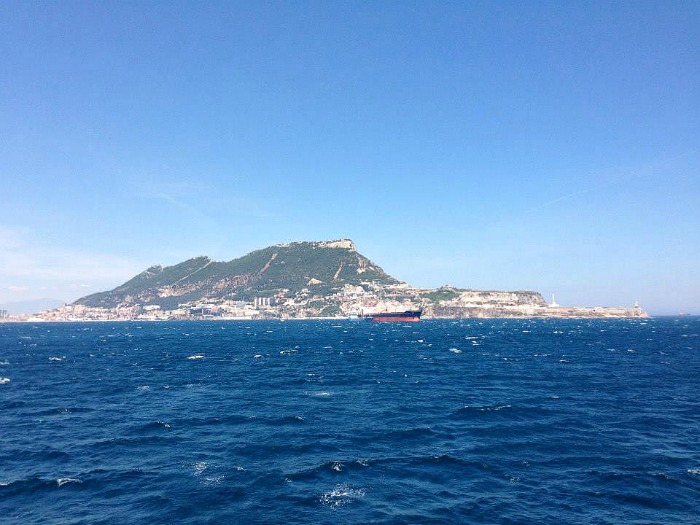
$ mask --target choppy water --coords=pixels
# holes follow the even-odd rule
[[[0,324],[0,523],[342,523],[698,523],[700,494],[700,318],[660,318],[648,320],[502,320],[426,321],[408,325],[342,321],[23,324]]]

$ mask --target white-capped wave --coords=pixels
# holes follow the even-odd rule
[[[6,384],[10,382],[11,380],[8,378],[4,377],[0,377],[0,384]]]
[[[204,478],[204,481],[206,485],[217,485],[221,483],[224,479],[226,477],[222,474],[217,475],[213,476],[208,476]]]
[[[8,360],[5,359],[5,360],[0,361],[0,366],[6,366],[10,364]]]
[[[187,359],[192,360],[200,359],[204,359],[205,357],[204,355],[200,354],[196,354],[194,355],[188,356]]]
[[[224,480],[225,476],[223,473],[212,472],[209,463],[203,461],[199,462],[195,462],[192,466],[194,471],[195,476],[201,479],[205,485],[215,485],[219,484]]]
[[[332,393],[328,391],[320,391],[318,392],[313,392],[309,394],[309,395],[317,397],[328,397],[332,395]]]
[[[504,404],[502,405],[481,406],[477,405],[464,405],[464,409],[476,409],[481,412],[485,412],[498,411],[506,409],[512,408],[512,405],[508,404]]]
[[[207,470],[208,466],[209,465],[205,462],[196,462],[192,465],[195,475],[198,475],[197,476],[201,475]]]
[[[60,487],[66,484],[73,483],[81,483],[83,482],[79,479],[75,478],[58,478],[57,481],[57,486]]]
[[[48,358],[50,362],[51,361],[63,361],[65,358],[65,356],[52,356]]]
[[[366,488],[354,488],[347,484],[339,484],[330,491],[323,494],[320,498],[321,504],[335,509],[365,496],[366,492]]]
[[[462,350],[461,350],[457,348],[450,348],[449,351],[456,354],[462,353]]]

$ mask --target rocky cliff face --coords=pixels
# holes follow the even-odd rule
[[[448,290],[452,292],[450,297],[435,301],[425,305],[425,315],[430,317],[451,318],[486,317],[519,317],[532,315],[540,309],[547,306],[546,302],[540,293],[529,291],[485,291],[465,290],[443,287],[436,292]]]

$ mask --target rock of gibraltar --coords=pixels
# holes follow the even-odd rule
[[[358,252],[353,242],[347,239],[334,241],[296,242],[268,247],[227,262],[214,261],[202,255],[169,267],[153,266],[112,290],[86,296],[69,305],[42,313],[39,317],[45,320],[123,320],[136,319],[153,320],[219,318],[226,319],[282,319],[332,317],[346,318],[368,313],[391,311],[422,310],[424,318],[511,317],[647,317],[641,308],[614,308],[564,307],[547,304],[541,294],[533,291],[479,291],[446,286],[435,289],[416,288],[389,275],[380,267]]]

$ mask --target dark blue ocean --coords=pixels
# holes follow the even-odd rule
[[[428,320],[406,325],[345,321],[0,324],[0,522],[21,524],[114,523],[303,523],[676,524],[700,523],[700,317],[637,320]]]

